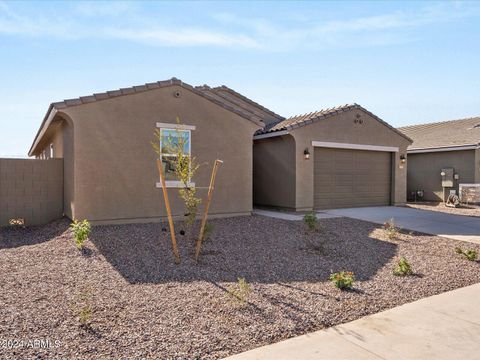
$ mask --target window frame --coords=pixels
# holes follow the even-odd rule
[[[183,132],[188,133],[188,142],[189,140],[188,153],[189,159],[191,159],[192,145],[192,135],[191,131],[196,129],[196,127],[191,125],[186,125],[163,123],[157,123],[156,126],[159,130],[159,134],[160,136],[159,140],[160,150],[159,158],[162,162],[162,157],[165,156],[176,157],[176,154],[162,154],[162,136],[164,130]],[[176,180],[165,180],[165,184],[166,188],[180,188],[184,186],[183,182]],[[187,184],[188,187],[195,187],[195,183],[190,180]],[[162,184],[160,181],[156,183],[156,188],[162,188]],[[189,164],[191,170],[191,160]]]

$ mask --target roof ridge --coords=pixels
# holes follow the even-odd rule
[[[257,107],[268,113],[274,117],[277,118],[284,119],[286,118],[282,116],[265,107],[251,99],[225,85],[215,87],[211,89],[215,91],[223,90],[229,92],[252,105]]]
[[[347,104],[328,108],[302,115],[293,116],[277,122],[258,131],[256,134],[261,134],[283,130],[292,130],[301,126],[304,126],[320,119],[329,117],[344,111],[354,109],[359,109],[366,113],[401,136],[412,142],[414,141],[405,134],[392,126],[357,103]]]
[[[49,126],[48,118],[53,110],[57,111],[72,106],[84,105],[88,103],[110,99],[116,97],[134,94],[170,86],[177,85],[194,93],[216,104],[221,107],[238,115],[262,127],[265,125],[260,117],[248,113],[241,107],[231,102],[222,101],[209,96],[203,91],[190,85],[173,76],[171,79],[143,84],[114,90],[109,90],[102,92],[70,99],[50,103],[49,107],[35,136],[29,151],[29,156],[31,156],[41,136],[42,130],[45,126]]]

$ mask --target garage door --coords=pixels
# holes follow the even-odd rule
[[[391,183],[391,152],[324,148],[316,147],[314,151],[314,206],[318,209],[390,205]]]

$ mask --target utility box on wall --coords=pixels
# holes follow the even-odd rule
[[[454,169],[452,168],[445,168],[441,170],[442,182],[442,187],[453,187],[454,185]]]

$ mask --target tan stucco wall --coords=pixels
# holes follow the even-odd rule
[[[454,168],[454,173],[459,174],[459,180],[454,180],[454,188],[458,192],[458,183],[471,183],[475,182],[475,150],[440,152],[412,154],[408,154],[408,167],[407,186],[409,197],[411,192],[418,190],[424,190],[424,200],[435,201],[443,201],[443,189],[441,185],[442,178],[440,174],[442,168]]]
[[[253,151],[254,203],[255,205],[279,207],[293,209],[295,208],[295,142],[291,135],[262,139],[254,141]]]
[[[49,150],[50,144],[53,144],[53,157],[64,159],[63,173],[64,185],[63,193],[64,210],[64,214],[71,219],[74,219],[73,211],[74,201],[74,165],[73,161],[74,149],[73,121],[65,114],[61,112],[57,114],[54,122],[49,128],[39,145],[39,153],[44,152],[49,154]]]
[[[475,151],[475,173],[474,175],[475,183],[480,183],[480,148],[477,148]]]
[[[175,124],[177,115],[183,124],[196,125],[196,130],[192,131],[192,154],[202,166],[194,179],[197,187],[208,187],[213,161],[218,158],[224,161],[219,170],[213,201],[210,208],[211,214],[250,214],[252,207],[252,137],[259,126],[179,86],[173,86],[126,96],[122,96],[64,109],[64,115],[73,121],[73,168],[66,178],[66,185],[69,180],[74,191],[70,195],[72,217],[100,222],[142,221],[166,216],[161,190],[154,186],[159,179],[156,163],[157,156],[150,145],[157,122]],[[179,190],[171,188],[169,192],[174,215],[183,216],[183,207],[177,195]],[[206,199],[207,189],[201,189],[197,192],[202,198]],[[182,94],[178,99],[173,94],[178,91]],[[64,155],[68,152],[64,142]]]
[[[0,159],[0,226],[8,225],[9,219],[20,218],[24,219],[26,225],[34,225],[43,224],[62,217],[63,213],[63,161],[60,159],[40,160],[26,159]]]
[[[407,164],[400,164],[400,154],[406,154],[406,148],[410,143],[407,139],[369,115],[365,112],[357,109],[353,109],[290,131],[290,135],[294,137],[295,151],[296,180],[295,193],[295,210],[309,210],[313,208],[314,176],[314,150],[311,141],[318,141],[398,147],[400,151],[393,156],[392,167],[392,205],[400,205],[406,203],[406,170]],[[354,123],[355,114],[360,114],[363,124]],[[304,149],[309,149],[310,157],[309,161],[304,159]]]

